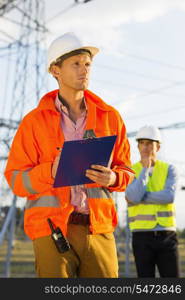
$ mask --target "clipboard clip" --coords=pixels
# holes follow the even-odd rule
[[[93,129],[88,129],[90,130],[86,130],[84,134],[83,139],[89,139],[96,138],[96,136]]]

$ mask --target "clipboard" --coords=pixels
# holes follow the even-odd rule
[[[97,138],[90,138],[81,140],[69,141],[64,142],[58,167],[55,178],[53,187],[60,187],[78,185],[89,183],[93,183],[94,182],[87,177],[85,175],[86,170],[89,169],[92,164],[96,164],[104,166],[107,166],[110,158],[111,153],[115,143],[117,136],[113,135],[114,136],[109,136]]]

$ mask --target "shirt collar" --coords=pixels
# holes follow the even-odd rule
[[[69,106],[68,104],[63,97],[60,96],[60,100],[59,98],[59,94],[57,93],[55,100],[55,105],[57,109],[60,113],[64,112],[65,114],[69,115]],[[87,109],[87,104],[85,98],[85,96],[81,104],[81,107],[85,107],[85,111],[83,112],[82,113],[82,117],[85,113],[86,115]]]

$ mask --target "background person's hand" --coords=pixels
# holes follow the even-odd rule
[[[144,157],[146,158],[141,158],[141,163],[144,168],[150,168],[152,165],[152,159],[148,157]]]
[[[93,165],[90,167],[94,169],[87,169],[86,172],[86,176],[94,182],[106,187],[111,186],[113,186],[116,182],[117,177],[115,172],[113,172],[110,168],[99,165]]]

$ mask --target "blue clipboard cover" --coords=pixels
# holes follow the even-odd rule
[[[103,166],[107,166],[110,158],[111,153],[113,149],[117,136],[113,135],[114,136],[109,136],[97,138],[92,138],[80,140],[72,141],[68,141],[64,142],[58,167],[53,187],[58,187],[78,185],[89,183],[94,182],[87,177],[85,175],[86,170],[90,168],[92,164],[102,165]]]

